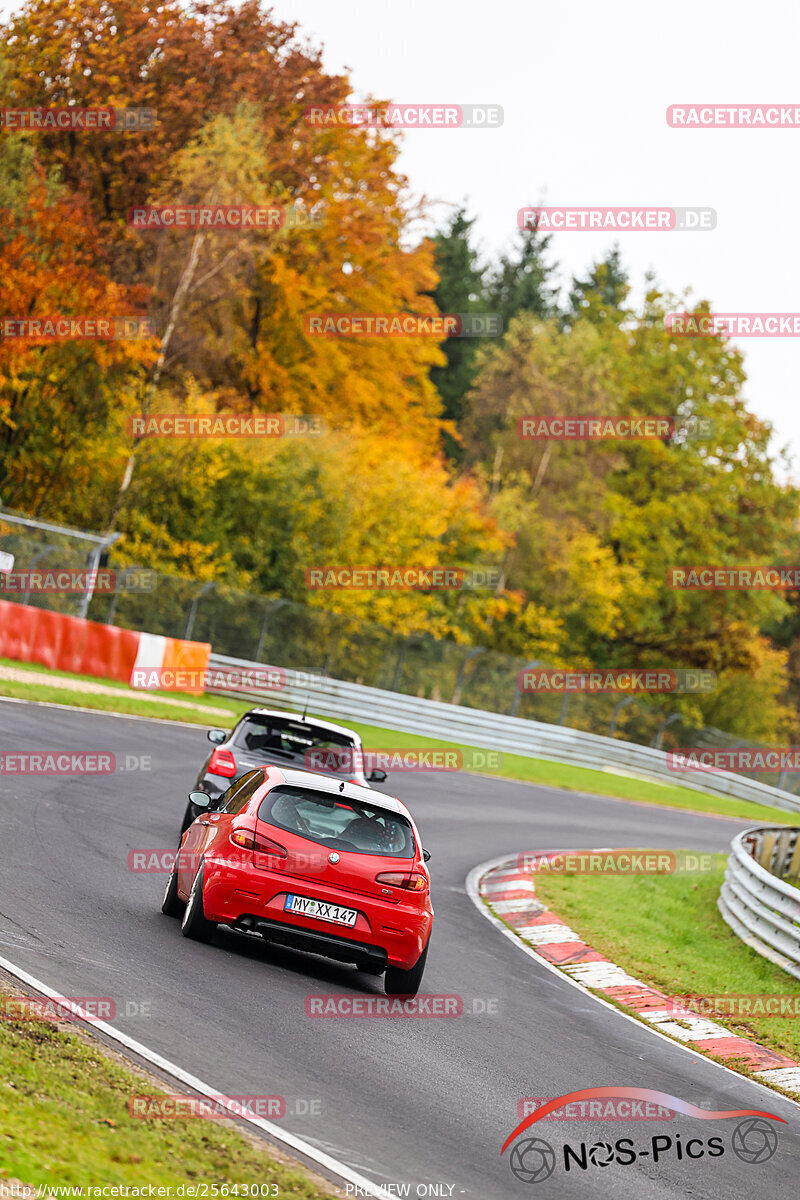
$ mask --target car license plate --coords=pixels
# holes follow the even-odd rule
[[[289,894],[286,898],[284,910],[292,912],[309,917],[352,927],[355,923],[357,916],[357,911],[311,898]]]

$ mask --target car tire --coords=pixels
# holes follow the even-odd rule
[[[178,875],[177,866],[177,853],[176,859],[167,882],[162,902],[161,909],[163,914],[173,918],[182,918],[186,906],[179,898],[177,890]]]
[[[202,864],[194,879],[181,924],[181,931],[184,937],[206,943],[211,942],[217,926],[206,919],[203,909],[203,894],[204,864]]]
[[[384,986],[386,994],[390,996],[414,996],[418,993],[424,972],[428,950],[428,942],[416,964],[411,968],[407,970],[391,967],[386,970]]]

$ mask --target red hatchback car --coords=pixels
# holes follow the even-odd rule
[[[370,974],[385,974],[385,989],[388,995],[416,995],[423,976],[433,918],[427,860],[411,815],[399,800],[364,787],[309,772],[265,765],[238,778],[221,799],[218,810],[200,815],[185,833],[161,904],[164,914],[182,918],[183,935],[201,941],[210,941],[217,924],[357,966]],[[193,792],[190,798],[197,807],[208,807],[210,796]]]

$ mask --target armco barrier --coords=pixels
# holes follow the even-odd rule
[[[134,667],[154,669],[179,668],[202,672],[207,668],[211,648],[209,644],[160,637],[89,621],[44,609],[0,600],[0,656],[22,662],[37,663],[52,669],[130,682]]]
[[[743,942],[800,980],[800,890],[783,879],[800,880],[800,828],[777,827],[754,827],[734,837],[718,904],[722,917]]]
[[[730,772],[677,772],[669,769],[665,751],[568,728],[442,702],[414,697],[312,674],[286,670],[285,684],[272,690],[245,687],[232,689],[212,687],[211,692],[260,702],[270,707],[307,710],[326,716],[370,724],[452,742],[616,773],[691,788],[708,794],[733,798],[800,812],[800,796]],[[210,661],[211,671],[239,670],[264,671],[264,665],[212,654]]]

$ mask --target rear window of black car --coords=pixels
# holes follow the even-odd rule
[[[350,852],[383,855],[401,858],[412,858],[415,852],[415,843],[411,825],[405,817],[380,807],[353,800],[336,793],[321,793],[311,789],[288,785],[280,785],[270,790],[257,811],[259,819],[330,848]]]
[[[289,762],[307,769],[327,769],[321,762],[320,755],[337,763],[353,761],[354,741],[345,735],[311,724],[295,722],[288,718],[247,715],[236,729],[232,743],[249,753]]]

